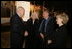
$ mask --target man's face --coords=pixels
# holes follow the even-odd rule
[[[43,18],[48,18],[49,14],[47,11],[44,11],[43,14]]]
[[[17,12],[20,17],[23,17],[25,12],[26,11],[22,8],[18,8]]]

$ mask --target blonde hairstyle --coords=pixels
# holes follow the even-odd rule
[[[69,18],[67,14],[63,12],[64,13],[57,14],[56,17],[58,17],[64,20],[63,21],[62,23],[65,24],[68,22]]]

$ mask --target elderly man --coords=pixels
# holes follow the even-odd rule
[[[25,26],[24,26],[22,18],[24,16],[25,10],[23,7],[18,7],[16,11],[16,14],[15,15],[11,17],[11,35],[9,36],[11,36],[10,40],[11,38],[10,42],[11,40],[11,48],[22,48],[23,44],[23,39]]]

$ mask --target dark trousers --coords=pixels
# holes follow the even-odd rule
[[[41,41],[39,37],[34,38],[33,36],[32,38],[28,38],[24,41],[26,41],[25,48],[42,48],[42,39]]]
[[[48,41],[46,38],[44,39],[42,39],[42,48],[49,48]]]
[[[10,44],[11,42],[10,47],[13,48],[22,48],[23,46],[23,41],[24,41],[22,36],[16,33],[12,33],[11,36],[10,40],[11,38],[10,42],[11,40]]]

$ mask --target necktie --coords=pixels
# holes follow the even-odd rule
[[[45,21],[47,20],[44,19],[41,24],[39,30],[40,32],[44,32],[45,28]]]

